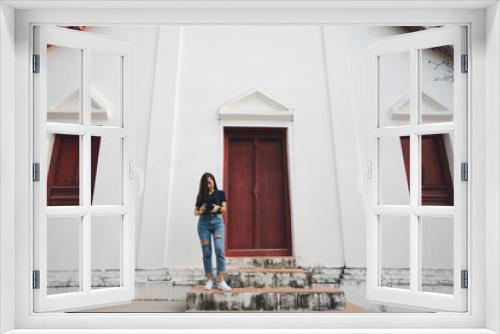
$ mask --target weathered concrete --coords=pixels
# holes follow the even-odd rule
[[[244,258],[230,258],[226,278],[233,289],[230,293],[224,293],[216,289],[205,291],[202,285],[197,286],[188,291],[186,299],[186,311],[342,311],[345,305],[345,299],[343,291],[331,286],[314,284],[313,273],[318,274],[318,281],[325,281],[329,283],[338,283],[341,271],[336,270],[330,271],[319,268],[296,268],[294,257],[246,257]]]
[[[186,297],[187,291],[193,287],[191,286],[185,286],[177,285],[172,281],[152,281],[148,282],[136,282],[135,300],[150,301],[184,301]]]
[[[334,288],[322,286],[315,286],[311,288],[234,288],[230,293],[224,293],[219,290],[214,289],[210,291],[203,290],[203,286],[199,285],[191,289],[187,294],[186,307],[186,312],[203,311],[309,311],[343,311],[345,307],[345,299],[344,294],[341,290]]]
[[[312,282],[315,283],[333,285],[338,285],[342,279],[343,271],[344,268],[335,268],[315,267],[310,268],[304,268],[311,271]]]
[[[298,288],[311,287],[312,281],[312,272],[302,269],[232,269],[227,271],[226,276],[226,280],[231,287],[238,288],[252,287],[255,288],[268,288],[289,287]]]
[[[375,312],[403,311],[399,308],[383,306],[372,304],[366,298],[366,268],[332,268],[318,267],[287,269],[286,270],[296,273],[288,277],[282,274],[277,275],[280,280],[274,281],[260,275],[253,275],[249,273],[247,278],[244,273],[239,277],[243,282],[237,280],[230,282],[232,272],[258,271],[259,269],[237,269],[228,266],[226,278],[230,286],[237,287],[247,286],[252,287],[273,287],[284,286],[289,279],[290,286],[301,287],[299,271],[310,271],[313,284],[318,283],[343,290],[348,300]],[[162,301],[185,301],[187,292],[194,286],[204,283],[205,279],[202,266],[198,268],[184,268],[136,269],[136,286],[135,295],[137,300]],[[49,295],[79,291],[78,272],[69,270],[50,270],[48,274],[48,291]],[[423,269],[423,290],[449,294],[453,292],[453,270]],[[401,288],[408,288],[408,278],[409,272],[407,268],[383,269],[383,281],[386,286]],[[93,270],[92,275],[92,285],[94,289],[119,285],[119,270]],[[261,269],[264,270],[272,270],[277,273],[285,269]],[[253,261],[243,260],[247,265]],[[274,277],[274,274],[265,274],[269,276]],[[260,263],[265,265],[266,261]]]
[[[253,269],[257,268],[278,269],[291,269],[296,268],[296,262],[294,257],[260,257],[226,257],[226,267],[236,269]]]

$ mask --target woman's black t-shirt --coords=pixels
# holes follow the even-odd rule
[[[208,196],[196,201],[196,207],[198,208],[202,206],[204,204],[206,204],[206,211],[203,213],[207,214],[211,211],[214,204],[218,206],[221,206],[222,202],[227,201],[226,198],[225,192],[221,190],[217,190],[213,192],[214,193],[208,195]]]

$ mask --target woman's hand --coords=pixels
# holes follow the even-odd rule
[[[226,202],[222,202],[221,205],[214,205],[214,209],[211,211],[214,213],[219,213],[223,214],[225,212],[226,208]]]
[[[206,204],[203,204],[201,207],[197,208],[195,208],[195,215],[200,215],[206,211]]]
[[[218,213],[220,208],[222,207],[218,205],[216,205],[214,203],[213,208],[211,211],[213,213]]]

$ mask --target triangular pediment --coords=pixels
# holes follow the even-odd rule
[[[453,116],[451,110],[434,98],[427,93],[423,91],[421,100],[422,106],[421,104],[422,118],[425,120],[430,120],[451,121]],[[409,93],[407,93],[387,108],[389,119],[396,120],[409,120],[410,115],[409,102]]]
[[[79,119],[80,101],[80,90],[77,89],[55,104],[49,107],[48,116],[48,121],[54,120],[75,119]],[[91,107],[92,119],[97,120],[104,120],[108,119],[106,108],[106,104],[104,100],[93,88],[91,91]]]
[[[261,90],[256,89],[243,94],[223,104],[219,109],[219,119],[243,119],[246,117],[249,119],[276,119],[291,120],[293,119],[292,108],[288,107],[287,105]]]

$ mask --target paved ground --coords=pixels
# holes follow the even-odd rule
[[[185,312],[185,301],[142,301],[134,300],[132,303],[121,305],[79,311],[80,312],[114,313],[116,312],[129,313],[154,313]],[[347,302],[346,305],[346,309],[344,312],[348,313],[359,312],[367,312],[367,310],[354,304]]]
[[[97,312],[101,313],[112,312],[139,313],[153,313],[160,312],[158,313],[179,312],[185,312],[186,301],[143,301],[135,300],[130,303],[121,305],[99,308],[80,311],[78,312]]]

